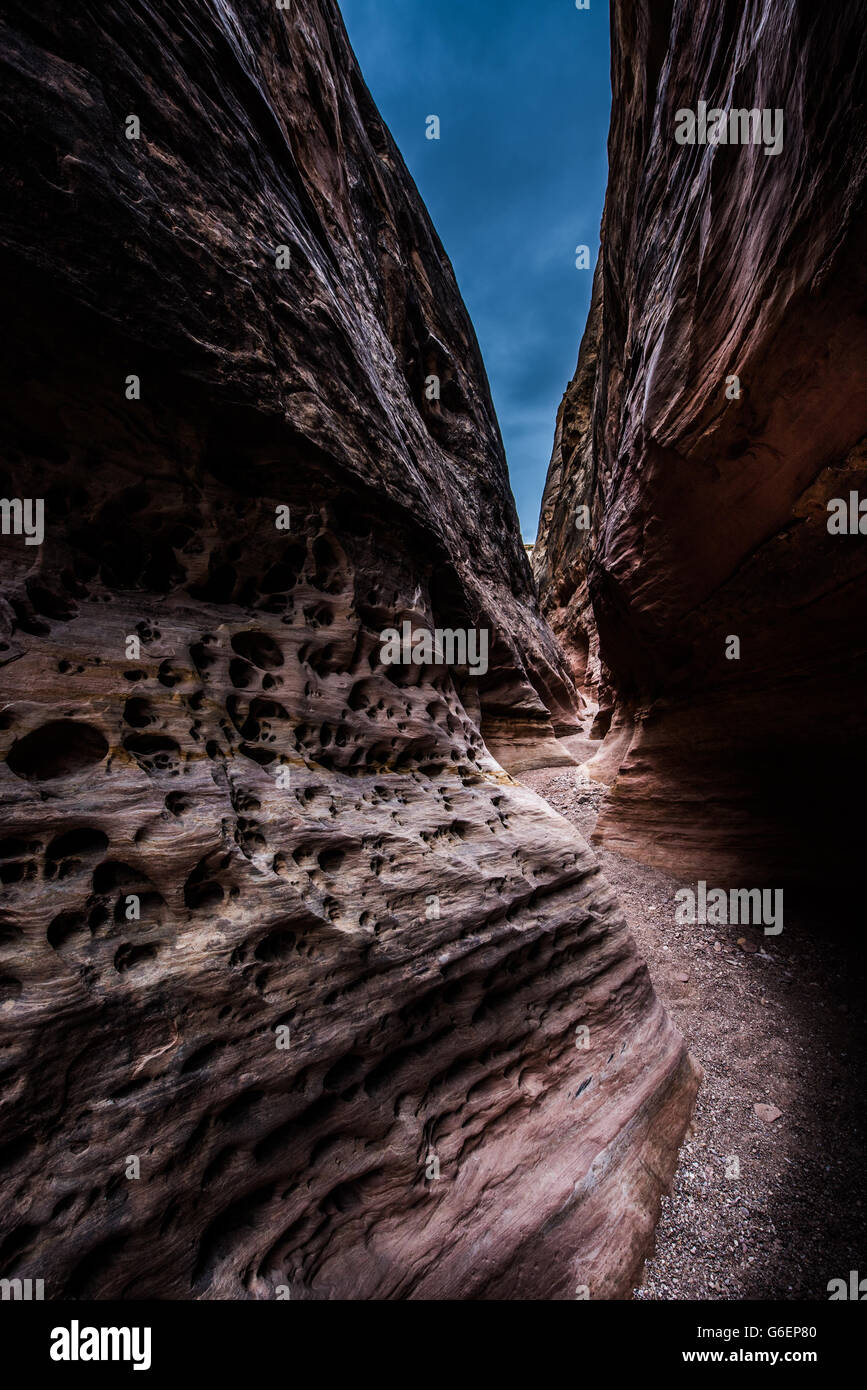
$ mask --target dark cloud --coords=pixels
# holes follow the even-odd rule
[[[451,260],[480,341],[505,442],[513,487],[525,537],[533,540],[560,397],[573,372],[589,304],[592,272],[575,269],[575,246],[587,243],[594,265],[607,172],[606,144],[610,103],[608,7],[604,0],[591,0],[590,11],[578,11],[570,0],[342,0],[341,9],[366,81],[416,181]],[[425,139],[425,118],[432,113],[441,117],[440,142]]]

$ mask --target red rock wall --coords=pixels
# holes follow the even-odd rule
[[[601,697],[597,733],[611,732],[590,770],[616,782],[596,832],[608,845],[678,872],[762,874],[765,882],[801,877],[827,886],[856,869],[861,828],[850,799],[865,770],[865,539],[828,534],[827,500],[857,490],[865,497],[867,318],[865,314],[865,34],[863,6],[846,2],[828,10],[792,0],[714,5],[622,3],[612,6],[613,111],[609,143],[610,175],[593,306],[576,375],[562,403],[534,561],[547,615],[571,658],[575,678]],[[762,146],[676,144],[676,112],[708,106],[784,110],[783,149],[767,156]],[[575,530],[580,505],[590,505],[591,531]],[[728,637],[740,637],[740,660],[726,659]],[[740,379],[740,398],[725,395],[732,374]]]

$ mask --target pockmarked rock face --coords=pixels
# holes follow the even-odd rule
[[[3,430],[0,757],[0,1277],[44,1279],[46,1298],[324,1298],[629,1296],[696,1091],[695,1071],[658,1001],[590,851],[546,804],[514,781],[503,765],[559,757],[551,730],[575,727],[575,692],[566,664],[535,604],[483,367],[453,276],[414,187],[360,77],[335,6],[325,0],[277,6],[216,2],[146,12],[122,3],[99,15],[68,6],[36,19],[12,2],[3,21]],[[485,632],[485,663],[449,665],[447,646],[422,661],[381,661],[383,631]],[[44,503],[44,536],[37,540],[34,501]]]
[[[852,493],[867,504],[865,267],[867,145],[863,98],[867,65],[862,5],[844,2],[829,16],[798,3],[753,3],[730,7],[615,2],[612,7],[613,89],[609,182],[591,312],[574,379],[560,409],[534,561],[545,609],[581,687],[600,699],[595,733],[608,736],[588,770],[614,786],[595,833],[609,846],[678,872],[738,874],[747,866],[766,883],[808,877],[828,887],[860,865],[860,818],[851,814],[851,795],[867,768],[863,721],[867,668],[864,637],[867,516],[843,535],[833,521]]]

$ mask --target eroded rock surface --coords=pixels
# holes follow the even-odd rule
[[[609,846],[679,873],[726,874],[738,882],[810,878],[827,889],[858,872],[860,823],[850,801],[867,765],[863,730],[867,553],[863,536],[828,534],[828,500],[867,494],[865,446],[867,331],[865,311],[865,39],[863,6],[846,2],[829,17],[794,0],[723,7],[614,1],[610,173],[593,304],[576,375],[562,403],[534,561],[548,615],[586,692],[600,699],[595,733],[609,735],[589,770],[615,785],[595,833]],[[764,145],[677,145],[676,112],[707,107],[784,111],[783,150],[766,155]],[[740,641],[740,660],[727,658],[730,637]],[[575,526],[586,505],[590,529]]]
[[[560,757],[551,730],[577,727],[573,680],[534,600],[483,365],[450,268],[408,174],[368,95],[330,0],[277,7],[217,1],[144,12],[122,3],[99,15],[59,5],[37,19],[13,2],[2,27],[4,136],[3,267],[3,496],[45,499],[45,541],[0,537],[0,756],[2,931],[0,935],[0,1275],[46,1279],[46,1297],[270,1298],[284,1284],[295,1298],[473,1297],[626,1296],[632,1288],[691,1107],[696,1077],[586,845],[503,767]],[[382,666],[379,634],[402,624],[490,630],[490,670],[481,678],[452,666]],[[441,377],[441,402],[427,400],[427,376]],[[141,140],[125,138],[130,113],[141,120]]]

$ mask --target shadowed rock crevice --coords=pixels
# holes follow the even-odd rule
[[[612,5],[613,112],[609,143],[610,176],[590,315],[575,375],[561,406],[533,561],[544,606],[590,708],[599,706],[591,734],[606,739],[587,769],[612,787],[594,836],[610,847],[679,874],[779,883],[805,880],[835,890],[853,881],[860,859],[860,821],[851,814],[851,793],[867,769],[862,713],[867,685],[863,614],[867,568],[862,536],[829,534],[829,500],[867,494],[865,467],[865,141],[863,93],[867,65],[862,8],[853,2],[839,6],[830,25],[818,10],[799,4],[716,6],[627,4]],[[707,106],[783,111],[783,149],[769,156],[762,145],[677,145],[675,113]]]

